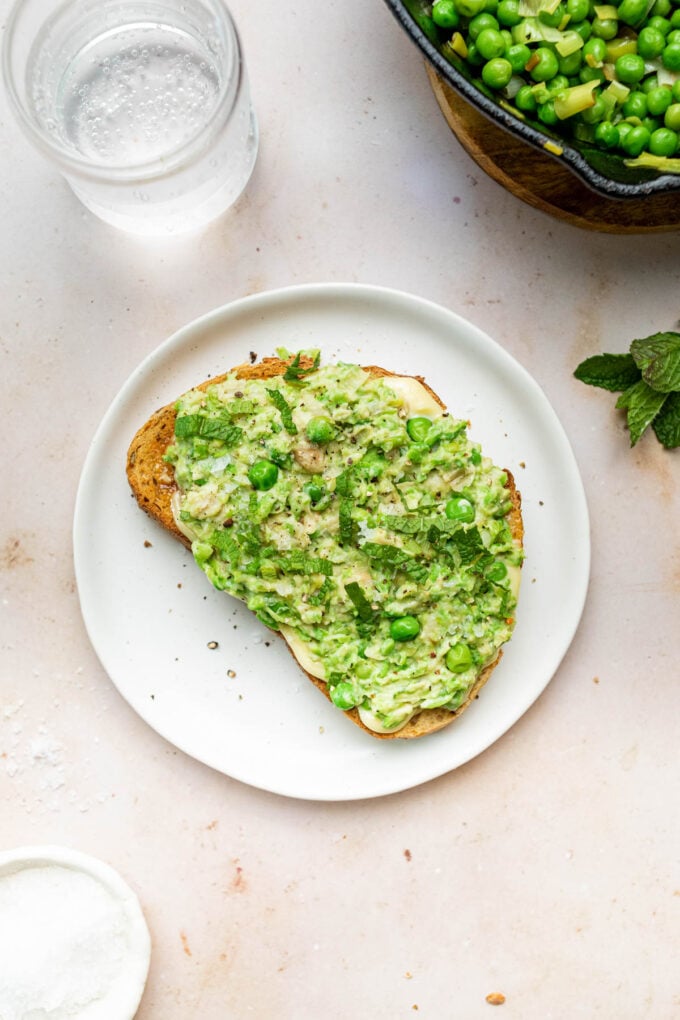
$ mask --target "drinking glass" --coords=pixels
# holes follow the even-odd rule
[[[124,230],[147,235],[170,235],[202,227],[235,203],[250,178],[257,154],[258,133],[238,32],[224,0],[19,0],[7,19],[3,43],[3,74],[13,109],[28,138],[56,164],[81,202],[100,218]]]

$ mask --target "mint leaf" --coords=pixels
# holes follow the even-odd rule
[[[360,585],[356,582],[350,582],[345,585],[345,590],[355,608],[360,619],[367,623],[374,618],[375,612],[369,599],[368,599]]]
[[[484,545],[479,531],[477,527],[472,527],[467,530],[462,530],[457,531],[453,539],[460,555],[463,564],[468,564],[474,561],[484,550]]]
[[[242,434],[242,429],[231,424],[230,419],[225,417],[221,419],[208,417],[198,414],[192,414],[176,418],[174,429],[175,436],[179,438],[190,438],[196,436],[209,440],[215,439],[223,442],[228,445],[233,445],[239,441]]]
[[[655,390],[666,393],[680,390],[680,334],[672,332],[654,334],[646,338],[633,340],[630,348],[631,354],[645,381]]]
[[[356,529],[352,514],[353,502],[347,497],[342,497],[339,502],[339,537],[340,545],[346,546],[350,544],[354,541]]]
[[[362,552],[372,561],[383,569],[403,572],[407,576],[418,583],[422,582],[427,575],[428,569],[424,563],[420,562],[400,548],[395,546],[380,543],[366,542],[361,547]]]
[[[680,391],[668,395],[661,409],[651,425],[657,437],[665,448],[674,448],[680,446]]]
[[[617,401],[616,407],[627,409],[627,416],[631,447],[636,444],[647,427],[655,418],[667,398],[666,394],[652,389],[642,378],[623,392]]]
[[[292,418],[292,409],[281,392],[276,389],[265,389],[271,401],[280,413],[283,425],[287,433],[291,435],[297,434],[298,430]]]
[[[318,573],[327,576],[332,576],[333,568],[331,561],[321,557],[310,556],[299,549],[295,549],[288,553],[272,560],[285,573],[296,573],[306,575]]]
[[[320,361],[320,352],[317,351],[310,365],[301,365],[301,352],[297,353],[292,361],[287,367],[284,373],[283,377],[285,381],[294,382],[298,382],[303,381],[306,376],[313,372],[319,367]]]
[[[627,389],[641,377],[641,371],[631,354],[605,354],[589,357],[579,364],[574,373],[575,377],[586,384],[603,388],[611,392],[619,392]]]

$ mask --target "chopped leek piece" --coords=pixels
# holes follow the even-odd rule
[[[627,98],[631,90],[625,85],[617,80],[612,80],[603,95],[610,94],[618,104],[623,104]]]
[[[573,30],[569,30],[563,34],[563,38],[555,44],[555,48],[558,54],[562,57],[567,57],[583,47],[584,41],[581,35],[577,32]]]
[[[612,5],[596,5],[594,8],[595,16],[601,20],[618,20],[618,10],[616,6]]]
[[[680,174],[680,158],[656,156],[650,153],[643,153],[635,159],[629,159],[624,161],[626,166],[635,167],[647,168],[669,173]]]
[[[598,81],[589,81],[560,91],[556,96],[554,102],[555,112],[559,118],[563,120],[595,105],[594,89],[598,86]]]
[[[618,37],[606,43],[607,57],[607,61],[613,64],[616,62],[617,58],[625,54],[637,53],[637,37]]]
[[[560,0],[519,0],[518,15],[521,17],[536,17],[542,12],[553,14],[559,5]]]
[[[466,59],[468,55],[468,49],[463,35],[459,32],[455,32],[451,38],[450,45],[453,51],[462,58]]]

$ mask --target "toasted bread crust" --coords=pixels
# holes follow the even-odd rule
[[[172,498],[177,489],[172,470],[163,458],[168,447],[174,441],[175,407],[174,403],[157,410],[135,435],[130,445],[127,456],[127,475],[130,486],[140,508],[188,548],[192,545],[187,538],[176,526],[172,508]],[[461,715],[477,697],[502,657],[502,649],[493,662],[486,666],[469,692],[465,702],[453,712],[444,708],[424,709],[412,718],[403,728],[391,733],[379,733],[363,725],[357,709],[346,710],[344,714],[353,722],[372,736],[379,739],[411,739],[437,731],[448,725]],[[233,370],[239,379],[269,379],[284,374],[288,362],[271,356],[256,364],[242,364]],[[521,547],[524,533],[521,509],[521,497],[511,473],[505,469],[508,479],[507,486],[512,504],[509,516],[509,525],[514,539]],[[389,377],[397,374],[378,366],[363,366],[365,371],[376,377]],[[303,670],[310,681],[330,700],[327,683]],[[414,376],[443,409],[444,403],[421,376]],[[204,390],[226,378],[225,373],[205,381],[194,388]]]

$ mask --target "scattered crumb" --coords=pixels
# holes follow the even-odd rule
[[[412,855],[410,849],[405,849],[403,853],[405,859],[409,862],[412,860]]]
[[[187,935],[182,931],[180,933],[180,937],[185,955],[191,957],[192,953],[188,943]]]
[[[207,643],[207,645],[208,649],[213,650],[218,649],[219,645],[217,641],[212,640]]]
[[[180,582],[181,583],[177,583],[177,588],[180,589],[182,588],[182,583]]]
[[[539,500],[538,503],[539,506],[544,506],[544,502],[543,500]]]
[[[593,683],[598,684],[599,684],[600,681],[598,676],[594,676],[596,677],[593,677]]]
[[[209,831],[214,830],[218,827],[218,821],[219,820],[215,819],[205,827]]]
[[[151,700],[155,700],[155,694],[150,694],[150,696]]]
[[[236,672],[232,669],[228,669],[227,672],[227,676],[231,678],[235,678],[236,676]]]
[[[264,642],[265,646],[266,647],[270,647],[271,642],[267,641]]]
[[[520,461],[519,463],[519,467],[523,469],[527,468],[526,467],[526,463],[524,461]]]
[[[417,1004],[413,1004],[412,1007],[411,1007],[413,1011],[418,1011],[419,1009],[419,1008]]]
[[[492,1005],[500,1005],[504,1004],[506,1000],[504,995],[501,993],[495,992],[497,993],[491,993],[486,996],[486,1002]]]
[[[250,351],[249,356],[251,365],[252,364],[254,364],[257,359],[258,356],[256,352],[252,351]]]
[[[412,973],[408,971],[407,971],[404,976],[407,980],[411,980],[413,977]]]
[[[322,725],[320,725],[319,728],[319,732],[320,734],[324,734],[325,732],[325,727]]]
[[[148,540],[145,540],[143,544],[144,544],[144,548],[150,548],[152,547],[152,543]]]

